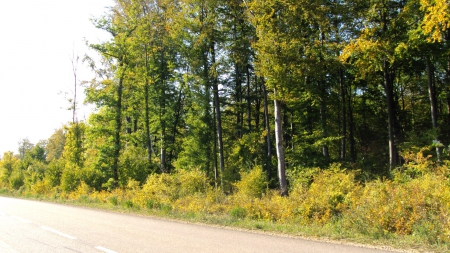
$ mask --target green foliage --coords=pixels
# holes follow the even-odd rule
[[[74,190],[79,186],[80,182],[79,170],[81,170],[76,166],[68,166],[66,165],[61,175],[61,184],[60,186],[62,190],[66,192],[70,192]]]
[[[24,176],[24,172],[20,170],[14,170],[11,174],[9,178],[9,184],[11,189],[13,189],[17,190],[23,186],[25,182],[24,183],[25,178]]]
[[[123,153],[120,158],[119,166],[120,170],[120,181],[121,185],[126,185],[130,179],[139,181],[140,182],[144,182],[150,173],[150,164],[147,158],[147,151],[142,148],[129,146],[124,149]]]
[[[392,1],[285,1],[271,0],[235,1],[131,1],[117,1],[109,13],[93,22],[97,27],[112,34],[111,40],[90,46],[102,56],[99,62],[89,62],[97,76],[86,85],[86,102],[94,104],[97,109],[86,122],[75,122],[55,131],[49,139],[34,145],[26,138],[19,141],[19,156],[6,152],[0,162],[0,187],[26,194],[48,195],[87,203],[93,201],[121,208],[145,208],[164,213],[179,212],[191,217],[199,213],[240,219],[332,227],[338,224],[342,229],[381,238],[393,235],[416,236],[432,244],[448,243],[448,203],[449,167],[447,142],[450,133],[445,110],[439,110],[437,126],[431,125],[428,84],[434,89],[440,107],[445,107],[449,97],[448,49],[449,9],[448,0]],[[289,182],[289,196],[281,197],[274,189],[276,160],[273,127],[274,99],[280,102],[283,141]],[[398,145],[403,164],[388,170],[389,136],[392,144]],[[218,123],[222,124],[225,168],[220,171]],[[439,158],[435,155],[437,146],[443,149]],[[221,111],[221,123],[215,109]],[[392,130],[386,131],[388,122]]]
[[[242,219],[246,217],[247,213],[247,212],[244,208],[240,207],[236,207],[230,210],[230,215],[234,218],[238,219]]]
[[[45,148],[46,150],[46,161],[49,162],[59,159],[62,155],[65,144],[66,138],[63,128],[60,128],[54,132],[47,141],[47,144]]]
[[[266,133],[261,134],[259,133],[250,133],[248,134],[244,134],[243,137],[234,142],[234,146],[230,148],[230,153],[227,157],[227,167],[224,173],[224,180],[232,182],[239,179],[239,171],[246,171],[250,170],[257,164],[264,164],[264,148],[265,138]]]
[[[86,125],[81,122],[77,123],[73,123],[66,126],[65,129],[67,131],[66,135],[66,139],[62,156],[66,163],[71,163],[75,166],[82,167],[84,163],[84,159],[83,152],[86,150],[83,146],[83,142],[85,137]]]
[[[428,158],[421,155],[426,149],[412,156],[403,169],[399,169],[393,173],[392,179],[379,179],[360,181],[360,172],[346,169],[340,164],[332,164],[328,169],[302,168],[290,173],[289,177],[291,184],[289,196],[281,197],[275,190],[267,191],[264,173],[257,167],[246,173],[241,173],[241,180],[235,183],[237,192],[228,195],[211,187],[205,173],[199,170],[184,170],[169,174],[151,174],[145,184],[141,187],[138,181],[130,179],[124,188],[116,188],[109,191],[97,191],[82,181],[69,192],[61,194],[61,198],[84,203],[104,203],[115,208],[136,209],[144,209],[162,214],[182,214],[186,217],[195,217],[205,215],[228,217],[236,222],[240,220],[255,221],[261,227],[260,222],[273,222],[281,226],[289,224],[295,226],[319,226],[351,236],[358,237],[362,235],[369,238],[411,238],[426,245],[449,245],[450,222],[446,219],[450,214],[450,204],[449,171],[446,163],[433,165],[433,169],[429,170],[419,169],[420,173],[412,174],[407,167],[415,168],[427,165]],[[54,197],[54,191],[48,179],[38,180],[29,189],[23,188],[23,174],[13,174],[21,171],[15,169],[11,178],[22,175],[22,180],[13,186],[25,195],[29,194]]]
[[[14,169],[18,166],[19,160],[18,158],[14,156],[12,152],[4,152],[3,157],[0,161],[0,183],[4,185],[8,184],[9,182],[9,178]]]
[[[64,167],[64,161],[62,160],[52,160],[48,165],[48,166],[45,172],[45,180],[46,178],[52,187],[56,187],[60,185],[61,183],[61,178]]]

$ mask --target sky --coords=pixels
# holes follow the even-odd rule
[[[78,84],[83,80],[90,80],[94,75],[81,60],[85,54],[96,56],[95,52],[88,49],[85,42],[98,43],[109,39],[108,34],[94,27],[90,19],[94,17],[100,17],[108,11],[106,7],[114,5],[114,0],[22,0],[20,1],[3,1],[0,5],[0,158],[6,150],[18,153],[18,142],[22,139],[27,138],[34,144],[41,140],[46,140],[59,128],[72,120],[72,112],[66,109],[70,106],[67,98],[73,96],[74,79],[71,60],[73,54],[80,57],[77,69]],[[89,111],[84,105],[82,111],[78,114],[78,118],[82,120],[88,117]],[[83,97],[79,87],[78,96]]]

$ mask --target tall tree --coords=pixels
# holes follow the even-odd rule
[[[353,64],[359,68],[359,72],[365,77],[369,74],[381,73],[385,98],[386,96],[386,106],[388,118],[389,148],[389,166],[391,169],[399,164],[398,144],[399,138],[399,132],[396,108],[395,81],[396,74],[399,67],[396,60],[396,49],[401,42],[405,41],[406,24],[401,14],[405,5],[405,1],[375,1],[368,3],[356,1],[354,4],[360,4],[360,17],[365,24],[365,28],[357,32],[357,39],[353,39],[346,47],[342,56],[344,60],[349,59],[351,54],[355,56]]]

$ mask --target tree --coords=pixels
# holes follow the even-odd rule
[[[395,81],[396,74],[399,68],[398,59],[396,56],[396,48],[406,39],[405,35],[407,25],[401,13],[405,5],[404,1],[374,1],[369,4],[356,1],[354,4],[361,4],[360,8],[361,14],[360,18],[365,21],[365,28],[357,32],[357,37],[350,42],[344,49],[342,56],[343,61],[351,58],[353,64],[357,67],[364,78],[371,74],[377,74],[381,73],[388,117],[389,149],[389,166],[391,169],[399,164],[398,144],[400,131],[399,130],[396,108]]]
[[[31,150],[34,146],[34,144],[29,141],[28,138],[23,138],[25,139],[21,139],[18,143],[19,147],[18,152],[19,150],[19,157],[20,159],[24,159],[27,152]]]
[[[112,83],[111,87],[115,90],[113,109],[115,113],[114,118],[115,124],[113,136],[113,161],[112,166],[114,186],[118,186],[119,175],[118,172],[119,158],[121,150],[121,139],[123,104],[124,83],[128,69],[129,59],[129,49],[130,37],[137,26],[133,16],[130,17],[127,12],[127,8],[133,8],[130,2],[123,0],[125,1],[117,1],[117,5],[112,9],[113,15],[95,21],[97,28],[102,29],[108,32],[113,36],[112,41],[101,44],[90,45],[93,49],[97,50],[106,60],[110,60],[114,67],[116,78]],[[136,15],[136,13],[132,12],[130,13]]]
[[[64,128],[59,128],[51,135],[47,141],[46,150],[46,155],[47,153],[46,160],[47,162],[51,162],[53,160],[58,160],[61,156],[62,155],[66,140],[65,131],[64,133]]]

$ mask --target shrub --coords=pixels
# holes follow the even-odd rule
[[[343,170],[337,168],[330,170],[325,170],[314,176],[314,178],[309,188],[303,195],[296,194],[292,197],[301,197],[298,199],[292,201],[298,202],[298,207],[296,211],[304,221],[314,221],[322,224],[328,222],[334,218],[339,217],[341,213],[345,211],[359,195],[361,187],[360,184],[355,181],[356,172]]]
[[[205,173],[198,169],[192,170],[180,170],[174,175],[176,182],[179,186],[178,187],[178,197],[182,197],[189,196],[200,193],[205,193],[209,186],[207,177]]]
[[[49,180],[42,180],[37,182],[31,186],[32,193],[44,195],[51,193],[52,189],[52,188],[51,184]]]
[[[162,174],[151,174],[147,179],[146,183],[142,186],[142,190],[136,192],[133,197],[133,202],[143,207],[148,206],[147,203],[151,200],[158,204],[171,203],[177,199],[179,189],[176,186],[176,181],[173,176],[169,174],[164,173]]]
[[[61,184],[61,177],[64,166],[64,161],[61,159],[57,160],[53,160],[49,163],[47,168],[45,172],[45,177],[49,182],[52,187],[53,187],[57,186]]]
[[[450,214],[450,190],[448,186],[448,181],[444,177],[433,174],[426,174],[406,182],[400,182],[388,180],[383,181],[379,180],[367,184],[360,197],[348,211],[346,214],[346,223],[349,228],[364,234],[376,234],[380,236],[385,236],[391,233],[403,235],[416,235],[421,234],[428,238],[427,240],[435,243],[444,242],[449,242],[450,228],[450,222],[447,218]]]
[[[119,201],[118,202],[118,197],[115,195],[113,195],[107,198],[108,202],[115,206],[117,206]]]
[[[61,189],[66,192],[68,193],[73,191],[77,188],[80,183],[80,179],[78,173],[79,169],[76,165],[71,166],[67,164],[63,171],[61,177]]]
[[[91,193],[91,189],[83,180],[74,191],[70,192],[69,197],[72,199],[79,199],[83,196],[87,196]]]
[[[245,218],[247,214],[247,212],[245,208],[240,207],[236,207],[230,210],[230,215],[235,218],[240,219]]]
[[[22,171],[18,169],[16,170],[14,170],[9,178],[9,183],[11,188],[17,190],[22,186],[24,185],[24,176]]]
[[[257,166],[252,170],[248,172],[240,172],[241,180],[234,184],[237,190],[238,194],[243,197],[250,198],[261,198],[263,194],[267,189],[267,183],[266,176],[261,167],[262,166]]]

